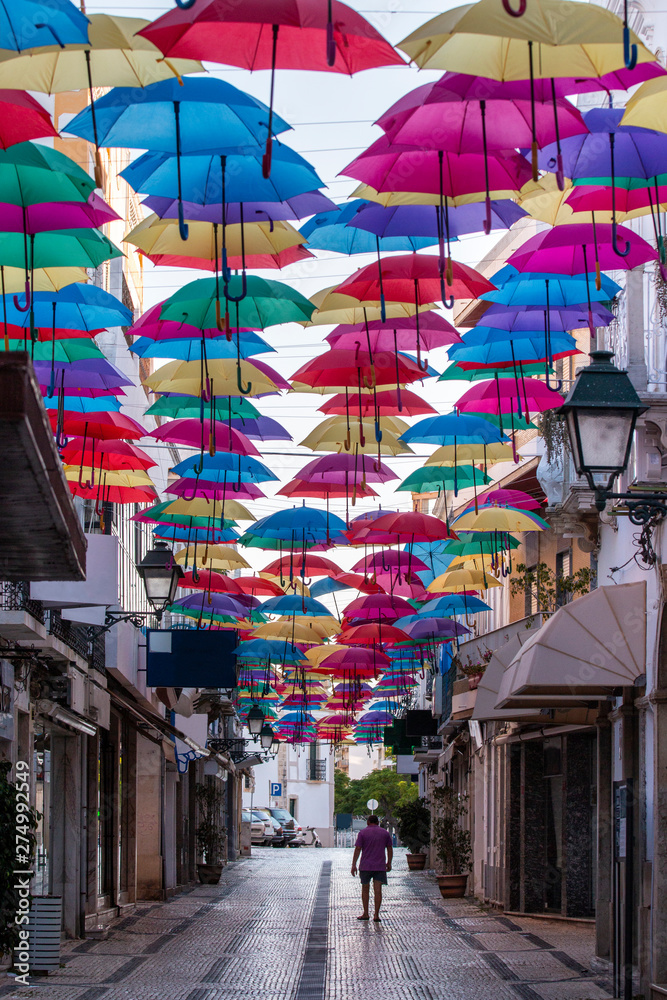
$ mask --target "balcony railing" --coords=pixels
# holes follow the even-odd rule
[[[87,633],[85,629],[63,618],[57,610],[51,609],[49,613],[47,628],[49,633],[67,645],[75,652],[85,659],[89,656],[90,645]]]
[[[325,781],[327,776],[327,763],[326,759],[315,759],[308,761],[308,780],[313,781]]]
[[[17,582],[0,582],[0,610],[9,611],[25,611],[42,624],[45,622],[44,610],[41,602],[30,599],[30,584],[24,580]]]

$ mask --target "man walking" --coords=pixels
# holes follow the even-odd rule
[[[374,922],[380,922],[379,914],[382,901],[382,885],[387,883],[387,872],[391,871],[393,852],[392,840],[388,831],[379,827],[379,821],[377,815],[370,815],[367,819],[367,827],[359,832],[354,851],[351,872],[353,878],[357,872],[357,862],[361,853],[359,868],[362,898],[363,914],[356,919],[369,920],[369,906],[370,884],[372,879],[374,886]]]

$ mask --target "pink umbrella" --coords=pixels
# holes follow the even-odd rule
[[[393,573],[402,573],[410,571],[414,573],[421,572],[426,572],[430,569],[420,558],[405,551],[390,549],[385,549],[380,552],[366,556],[357,563],[352,569],[352,573],[363,573],[377,575]]]
[[[456,403],[457,410],[465,412],[503,414],[516,412],[519,417],[535,412],[542,412],[562,405],[563,397],[557,392],[549,388],[542,382],[534,378],[523,377],[490,380],[476,383],[461,396]]]
[[[222,501],[226,498],[238,500],[251,500],[265,497],[266,495],[257,485],[250,483],[238,483],[235,477],[233,482],[228,483],[207,481],[188,478],[180,478],[166,487],[164,492],[190,500],[199,497],[210,500],[217,499]],[[224,506],[220,511],[224,517]]]
[[[356,599],[346,606],[344,610],[345,620],[349,623],[356,620],[394,620],[404,615],[414,614],[414,607],[402,598],[386,594],[375,594]]]
[[[160,302],[150,308],[138,318],[128,332],[131,335],[146,337],[155,340],[186,339],[212,339],[221,337],[221,332],[216,327],[204,330],[175,320],[160,320],[160,313],[164,303]],[[246,328],[242,328],[237,331],[241,334],[248,332],[254,332]]]
[[[622,258],[622,263],[612,244],[613,228],[611,223],[597,224],[587,223],[558,226],[530,238],[508,258],[507,263],[521,272],[525,271],[573,275],[590,272],[593,268],[600,270],[632,269],[649,261],[658,261],[658,255],[648,242],[626,227],[618,226],[616,234],[619,243],[626,241],[629,249],[628,255]]]
[[[448,321],[433,311],[419,314],[418,322],[416,316],[384,323],[380,320],[362,324],[339,325],[325,338],[333,348],[344,349],[354,349],[358,343],[371,353],[382,351],[415,351],[419,363],[421,351],[428,351],[462,341],[460,334]]]
[[[383,483],[400,478],[392,470],[369,455],[355,455],[343,453],[323,456],[308,463],[298,472],[298,478],[304,482],[320,483],[324,481],[341,484],[360,484],[364,482]]]
[[[206,447],[204,442],[208,442],[209,453],[215,453],[216,449],[237,454],[261,456],[260,453],[251,441],[241,432],[220,421],[206,419],[202,421],[196,418],[179,418],[168,422],[151,432],[150,436],[158,440],[187,446],[197,449]]]
[[[454,199],[464,195],[479,194],[479,202],[494,192],[504,191],[517,194],[521,187],[532,178],[532,169],[527,160],[518,153],[511,152],[504,156],[498,154],[485,156],[480,152],[450,153],[430,147],[425,149],[393,144],[387,136],[382,136],[340,172],[371,186],[378,192],[394,191],[417,192]]]
[[[511,489],[497,489],[480,494],[477,499],[479,505],[492,504],[500,506],[510,506],[516,508],[527,510],[542,510],[542,504],[529,494],[523,491]]]

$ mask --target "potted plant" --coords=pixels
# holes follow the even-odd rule
[[[204,859],[203,863],[198,863],[197,868],[199,880],[204,884],[218,884],[224,865],[224,858],[226,843],[226,831],[221,822],[223,795],[215,783],[196,784],[195,792],[200,814],[200,821],[194,832],[200,852]]]
[[[467,813],[467,795],[458,793],[450,786],[443,786],[433,790],[433,797],[436,809],[436,817],[433,822],[433,841],[435,845],[438,872],[437,879],[442,898],[462,898],[465,894],[467,879],[472,857],[470,832],[461,828],[460,821]]]
[[[475,690],[478,686],[489,662],[494,652],[487,649],[482,653],[480,661],[472,661],[469,655],[465,664],[460,664],[459,669],[464,676],[467,677],[470,690]]]
[[[424,798],[419,798],[397,808],[396,813],[398,834],[401,841],[408,848],[407,861],[409,870],[424,870],[426,857],[424,850],[430,843],[430,833],[431,815]]]

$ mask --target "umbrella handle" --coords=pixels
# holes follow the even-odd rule
[[[553,384],[550,383],[548,371],[545,376],[545,384],[547,388],[554,391],[559,392],[561,391],[563,385],[563,381],[559,379]]]
[[[521,17],[525,14],[527,6],[527,0],[520,0],[518,9],[514,10],[511,6],[508,0],[502,0],[502,4],[505,11],[509,15],[515,18]]]
[[[184,219],[184,210],[182,201],[179,200],[178,205],[178,223],[180,239],[184,242],[188,240],[189,228]]]
[[[328,0],[327,26],[326,29],[326,52],[327,64],[330,68],[334,66],[336,57],[336,47],[334,33],[334,29],[332,7],[332,0]]]
[[[194,6],[195,0],[175,0],[176,5],[179,9],[184,10],[190,9]]]
[[[418,360],[417,364],[420,370],[425,374],[428,370],[428,359],[424,359],[424,361]]]
[[[25,291],[26,303],[24,307],[20,304],[18,295],[13,295],[13,299],[14,307],[19,311],[23,313],[27,312],[30,308],[31,304],[31,299],[30,282],[26,279],[25,286]]]
[[[487,194],[485,201],[485,217],[483,226],[485,235],[490,235],[492,226],[491,207],[491,200],[489,195]]]
[[[378,444],[380,444],[382,440],[382,432],[380,428],[380,421],[376,419],[375,422],[375,439]]]
[[[243,396],[251,394],[252,388],[252,383],[249,381],[247,387],[244,388],[241,375],[241,369],[239,364],[237,367],[237,386],[240,392]]]
[[[625,250],[620,250],[617,244],[617,223],[612,221],[612,248],[617,255],[624,258],[628,256],[631,249],[631,245],[629,241],[625,241]]]
[[[219,332],[229,333],[228,340],[231,340],[231,332],[228,328],[227,315],[223,320],[221,309],[220,301],[216,299],[215,309],[216,327]]]
[[[624,60],[626,69],[632,70],[636,67],[638,55],[636,44],[630,44],[630,30],[627,24],[627,7],[626,9],[626,22],[623,29],[623,38]]]
[[[443,300],[443,305],[446,309],[453,310],[455,303],[455,299],[453,293],[448,299],[443,297],[442,302]]]
[[[227,278],[225,278],[224,287],[225,300],[237,303],[242,301],[247,296],[247,275],[244,269],[242,276],[242,288],[240,296],[233,296],[228,293],[229,282]]]
[[[556,176],[557,186],[559,191],[564,191],[564,172],[562,152],[557,154],[557,163]]]

